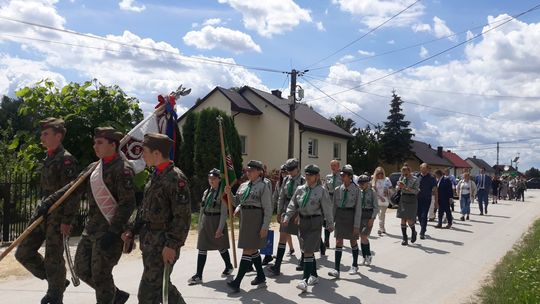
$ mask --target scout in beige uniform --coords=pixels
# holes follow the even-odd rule
[[[287,207],[291,200],[297,187],[305,183],[305,178],[299,174],[298,160],[294,159],[290,159],[284,164],[289,174],[285,181],[279,197],[278,204],[277,219],[280,224],[280,235],[275,264],[267,268],[271,275],[276,276],[280,274],[280,269],[283,257],[285,253],[286,243],[291,237],[291,234],[298,235],[298,227],[296,223],[297,216],[296,214],[292,215],[290,222],[285,226],[282,222],[287,211]]]
[[[323,188],[320,182],[319,167],[315,165],[309,165],[305,167],[306,183],[296,189],[292,199],[287,208],[288,209],[282,223],[286,226],[296,213],[300,218],[299,231],[300,245],[304,254],[304,261],[303,278],[296,287],[304,292],[307,291],[307,286],[317,284],[319,280],[316,269],[316,264],[314,254],[320,247],[320,237],[323,221],[323,215],[329,225],[329,230],[333,232],[333,212],[327,190]]]
[[[248,181],[241,184],[234,196],[232,195],[230,186],[225,186],[225,192],[233,198],[233,202],[240,214],[240,223],[238,247],[243,249],[243,253],[236,278],[226,284],[231,288],[233,292],[239,292],[240,288],[240,284],[245,274],[253,263],[257,271],[257,276],[250,284],[256,286],[256,285],[265,286],[266,278],[262,266],[262,260],[258,250],[265,247],[269,224],[271,220],[272,212],[271,195],[270,190],[262,178],[263,168],[262,162],[255,160],[251,160],[248,164],[247,173]]]
[[[361,175],[358,180],[360,190],[358,199],[359,205],[362,209],[361,216],[360,235],[361,239],[361,247],[364,265],[370,265],[372,260],[369,238],[374,222],[379,210],[379,206],[375,190],[370,187],[370,177],[367,175]]]
[[[332,172],[326,176],[323,182],[325,187],[329,193],[332,202],[334,190],[342,184],[342,180],[340,174],[340,164],[338,160],[332,160],[330,163],[330,168]],[[325,229],[324,230],[324,243],[321,244],[321,255],[325,255],[325,250],[330,247],[330,233],[326,226],[326,222],[324,222]]]
[[[327,274],[338,279],[340,276],[340,263],[342,255],[344,239],[350,240],[353,258],[350,274],[355,274],[358,269],[358,240],[360,232],[361,214],[362,210],[359,204],[358,198],[359,192],[357,185],[352,182],[353,174],[353,169],[351,165],[347,165],[342,168],[340,173],[343,184],[335,188],[333,198],[333,206],[335,226],[335,230],[334,234],[336,238],[335,261],[335,268]]]
[[[225,269],[222,273],[222,276],[227,276],[231,274],[233,270],[228,249],[229,247],[229,241],[226,221],[228,213],[227,202],[222,199],[221,182],[221,172],[217,169],[212,169],[208,174],[208,181],[210,186],[203,194],[200,210],[198,228],[198,236],[197,249],[199,250],[197,264],[197,272],[193,277],[188,280],[189,285],[201,284],[203,272],[207,256],[207,251],[212,250],[219,250],[222,258],[225,264]]]

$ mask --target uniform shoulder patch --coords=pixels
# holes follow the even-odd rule
[[[181,189],[185,188],[187,185],[186,181],[182,179],[181,178],[178,182],[178,187]]]
[[[73,162],[70,158],[65,158],[64,161],[64,165],[68,166],[74,163]]]

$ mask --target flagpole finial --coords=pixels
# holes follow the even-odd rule
[[[220,116],[217,116],[216,120],[218,121],[219,125],[222,125],[223,121],[223,117],[219,115]]]

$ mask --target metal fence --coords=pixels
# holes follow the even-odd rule
[[[33,212],[40,198],[40,192],[38,180],[29,174],[13,174],[4,172],[0,174],[0,244],[14,241],[26,228],[32,217]],[[75,234],[81,233],[85,223],[88,211],[88,205],[87,201],[84,197],[81,201],[80,210],[75,222],[73,232]]]

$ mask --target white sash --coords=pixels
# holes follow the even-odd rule
[[[90,177],[90,182],[92,193],[96,203],[100,210],[102,214],[109,223],[110,224],[112,219],[116,212],[117,207],[117,203],[116,201],[106,186],[103,180],[103,170],[102,161],[100,160],[94,171],[92,173]]]

